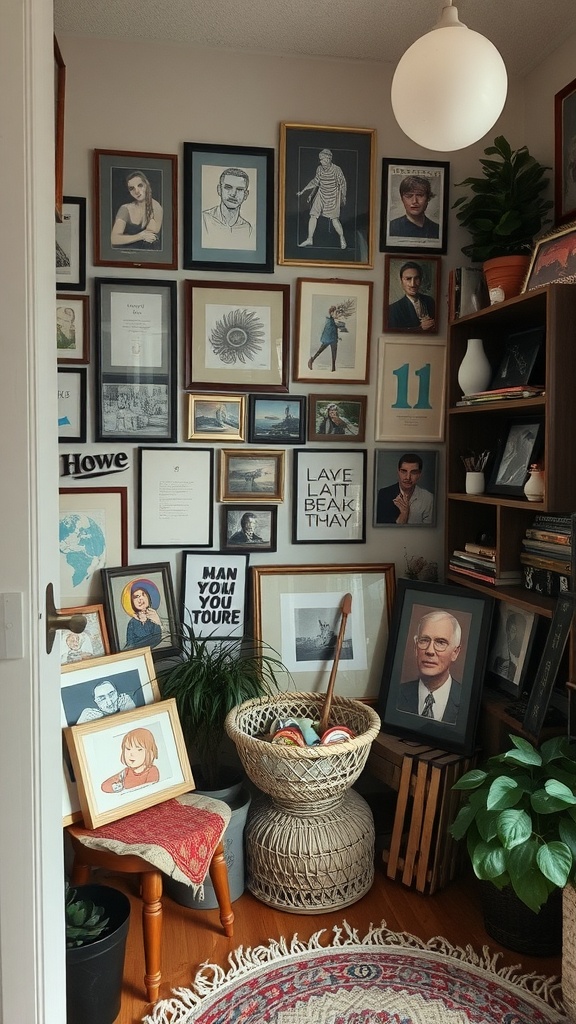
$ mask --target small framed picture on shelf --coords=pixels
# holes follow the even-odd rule
[[[446,162],[385,158],[382,162],[382,180],[380,250],[386,252],[403,252],[444,254],[447,250],[447,232],[449,201],[449,182],[450,164]]]
[[[240,505],[231,505],[223,506],[221,510],[222,520],[222,527],[221,546],[224,551],[269,552],[276,551],[277,545],[277,505],[256,505],[252,507],[247,503]]]
[[[522,291],[525,292],[550,283],[562,283],[571,284],[576,282],[576,222],[571,222],[560,229],[556,228],[537,240],[534,246],[530,263]]]
[[[414,333],[423,337],[438,334],[439,326],[441,258],[422,256],[415,259],[408,259],[404,256],[385,256],[385,270],[383,328],[385,332],[402,333]]]
[[[499,444],[489,481],[485,493],[524,497],[524,486],[528,476],[530,465],[536,463],[541,455],[544,437],[544,429],[542,419],[510,420],[503,438]]]
[[[80,296],[59,294],[56,300],[56,337],[57,359],[58,364],[89,364],[89,295]]]
[[[525,331],[515,332],[507,338],[501,362],[490,384],[490,390],[520,386],[529,384],[539,356],[544,349],[545,327],[537,327]],[[536,382],[544,386],[545,380],[545,369],[542,365],[540,379]]]
[[[546,715],[576,610],[576,594],[569,592],[559,595],[541,657],[534,677],[522,726],[524,731],[533,742],[537,744]]]
[[[241,451],[222,449],[220,453],[220,484],[219,501],[224,502],[234,502],[245,501],[251,504],[274,501],[280,502],[284,500],[284,479],[285,451],[249,449]]]
[[[86,198],[80,197],[64,196],[62,208],[62,219],[55,226],[56,289],[64,291],[84,291],[86,286]]]
[[[499,688],[517,698],[521,696],[528,669],[530,656],[538,623],[538,615],[504,601],[497,601],[492,628],[487,664],[487,669]]]
[[[248,409],[248,442],[255,444],[304,444],[306,439],[306,396],[288,395],[284,396],[274,395],[250,395]]]
[[[353,395],[349,393],[336,395],[310,394],[308,398],[308,440],[317,442],[330,441],[342,441],[364,442],[367,398],[365,395]]]

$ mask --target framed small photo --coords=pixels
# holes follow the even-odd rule
[[[503,601],[497,601],[492,628],[487,664],[487,670],[494,679],[500,689],[518,698],[521,696],[529,665],[529,660],[538,623],[538,615]]]
[[[542,353],[545,336],[545,327],[537,327],[525,331],[515,332],[509,336],[506,342],[501,362],[490,384],[490,390],[529,384],[532,378],[537,379],[533,371],[541,372],[541,384],[545,380],[544,367],[539,365],[543,361],[537,357]]]
[[[452,587],[400,578],[398,582],[382,679],[378,710],[385,729],[432,743],[443,749],[468,754],[473,752],[487,654],[493,599],[459,587]]]
[[[489,481],[486,487],[486,493],[523,497],[523,490],[531,463],[537,462],[541,454],[543,443],[543,424],[541,420],[515,420],[509,422],[504,438],[499,445]]]
[[[79,633],[66,629],[60,630],[60,657],[61,665],[74,664],[111,654],[104,612],[104,606],[100,604],[81,607],[60,609],[60,614],[71,615],[82,615],[86,620],[86,627]]]
[[[298,381],[310,381],[324,383],[368,384],[373,282],[335,280],[325,281],[315,279],[299,278],[297,282],[296,307],[296,327],[293,378]]]
[[[129,152],[113,150],[94,150],[94,265],[99,266],[174,269],[178,267],[177,224],[178,191],[177,186],[177,155]]]
[[[277,505],[257,505],[252,508],[247,505],[224,505],[221,510],[222,520],[221,546],[224,551],[269,552],[276,551],[277,547]]]
[[[60,601],[63,606],[75,607],[94,603],[102,597],[102,591],[100,571],[107,565],[125,565],[127,560],[127,488],[74,488],[60,488],[59,498]]]
[[[407,251],[443,254],[447,252],[447,232],[449,201],[449,163],[421,160],[387,159],[382,160],[382,179],[380,251],[387,252]]]
[[[184,143],[184,269],[271,273],[274,268],[273,247],[274,225],[274,149],[193,143]]]
[[[176,282],[164,281],[111,278],[96,280],[96,439],[100,441],[151,442],[175,442],[177,438],[176,363],[177,339]]]
[[[212,547],[214,452],[212,448],[155,448],[139,448],[138,547],[172,547],[179,548],[191,544],[197,547]]]
[[[56,286],[57,290],[72,291],[84,291],[86,286],[86,198],[80,197],[64,196],[62,208],[62,220],[55,225],[55,242]]]
[[[86,826],[92,829],[127,816],[189,791],[195,788],[175,701],[171,699],[83,724],[69,727],[64,730],[77,782],[83,819]]]
[[[295,449],[293,467],[293,520],[292,543],[364,543],[366,538],[366,450],[338,449],[306,449]]]
[[[415,333],[422,336],[439,334],[441,258],[424,256],[413,258],[385,256],[385,270],[383,328],[385,332],[402,333]]]
[[[541,730],[544,724],[546,715],[576,610],[576,596],[572,591],[558,596],[540,660],[534,676],[522,725],[522,729],[534,743],[538,742]]]
[[[183,551],[183,564],[182,605],[181,612],[182,622],[192,630],[195,637],[240,638],[244,635],[248,555],[240,553],[234,554],[215,552],[200,554],[190,551]]]
[[[576,218],[576,78],[555,94],[554,106],[554,224],[559,225]]]
[[[536,241],[532,254],[531,260],[523,287],[523,292],[551,283],[562,283],[571,284],[576,282],[576,222],[566,225],[562,230],[555,229]]]
[[[375,449],[374,480],[373,527],[397,525],[418,526],[436,526],[438,450]]]
[[[250,395],[248,409],[248,442],[256,444],[304,444],[306,439],[306,396]]]
[[[411,445],[418,442],[438,442],[443,440],[444,422],[446,342],[442,339],[422,339],[414,337],[395,337],[383,335],[378,340],[375,441],[398,442]]]
[[[278,264],[283,265],[306,265],[348,267],[373,267],[374,154],[375,130],[282,123],[280,129],[279,184],[279,243]]]
[[[284,500],[284,474],[285,454],[283,450],[274,451],[253,449],[240,452],[224,449],[220,453],[220,486],[219,501],[224,502],[232,502],[247,501],[251,504],[263,502]]]
[[[58,395],[58,442],[86,443],[86,420],[87,416],[86,397],[86,379],[87,369],[79,368],[58,369],[57,377]]]
[[[185,284],[186,308],[186,390],[265,391],[288,391],[289,306],[290,285],[256,283],[252,284],[187,280]]]
[[[217,441],[221,440],[227,443],[236,441],[240,442],[245,440],[245,396],[223,395],[188,395],[188,441]]]
[[[179,639],[179,621],[177,613],[171,571],[169,563],[154,563],[135,566],[102,569],[102,575],[106,610],[112,649],[116,652],[151,647],[154,660],[159,660],[177,654],[180,648]]]
[[[56,337],[57,359],[58,364],[89,364],[89,295],[80,296],[59,294],[56,300]]]
[[[308,399],[308,440],[318,442],[335,440],[339,442],[347,441],[360,442],[365,441],[365,428],[367,397],[363,395],[353,396],[349,394],[333,395],[309,394]]]

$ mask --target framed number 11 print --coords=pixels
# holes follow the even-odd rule
[[[424,341],[417,338],[405,337],[381,336],[378,341],[377,408],[375,428],[375,440],[387,442],[438,442],[443,440],[445,389],[446,344],[443,340],[428,339]]]

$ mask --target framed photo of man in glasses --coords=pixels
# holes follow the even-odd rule
[[[378,710],[385,728],[392,732],[407,733],[432,742],[443,749],[469,754],[473,752],[476,727],[485,668],[494,600],[459,588],[404,579],[398,581],[380,693]]]

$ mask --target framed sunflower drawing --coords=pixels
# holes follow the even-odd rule
[[[288,392],[289,305],[290,286],[277,284],[230,284],[226,282],[189,280],[185,282],[186,362],[185,391],[214,390],[241,392]]]

